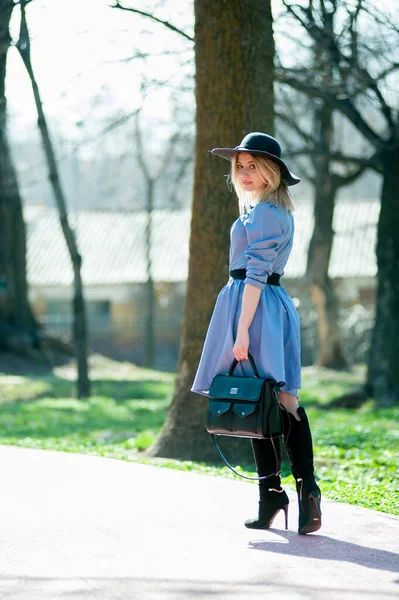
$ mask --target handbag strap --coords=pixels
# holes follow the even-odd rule
[[[248,358],[254,373],[255,377],[259,378],[259,374],[254,360],[251,354],[248,351]],[[228,375],[232,375],[239,361],[238,360],[234,358],[229,369],[228,374]]]
[[[232,466],[227,460],[221,450],[216,440],[215,435],[211,433],[210,435],[213,443],[219,455],[228,468],[236,475],[245,479],[253,481],[258,481],[265,480],[274,476],[280,475],[281,471],[276,472],[271,474],[259,477],[250,477],[242,474],[235,470]],[[270,438],[272,443],[276,459],[276,466],[278,463],[278,459],[276,449],[274,445],[273,438]]]

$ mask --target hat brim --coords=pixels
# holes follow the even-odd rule
[[[216,148],[208,151],[213,154],[221,157],[228,160],[232,160],[235,155],[240,152],[247,152],[250,154],[254,154],[264,156],[268,158],[278,164],[280,168],[281,172],[281,177],[285,183],[289,186],[295,185],[300,182],[300,178],[291,173],[283,161],[279,158],[272,154],[265,151],[249,150],[248,148],[240,147],[235,148]]]

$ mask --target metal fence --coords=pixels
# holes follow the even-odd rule
[[[109,318],[93,316],[88,319],[90,349],[95,352],[99,352],[116,360],[127,361],[140,365],[144,364],[144,320],[137,321],[129,320],[112,323]],[[366,361],[374,322],[374,309],[357,304],[349,308],[341,309],[339,317],[344,349],[349,364],[354,364]],[[175,313],[168,320],[163,319],[155,324],[154,363],[154,368],[171,371],[176,370],[180,340],[180,328],[182,315]],[[317,345],[316,314],[314,310],[308,307],[301,310],[301,327],[302,361],[303,366],[314,364],[317,358]],[[49,335],[59,337],[67,342],[71,342],[72,320],[72,315],[43,315],[39,320]]]

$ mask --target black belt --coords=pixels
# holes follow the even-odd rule
[[[244,280],[246,279],[246,269],[236,269],[231,271],[230,270],[230,275],[233,279]],[[272,274],[268,276],[267,284],[277,286],[281,286],[280,281],[280,274],[276,273],[272,273]]]

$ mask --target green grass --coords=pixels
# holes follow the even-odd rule
[[[63,367],[44,377],[0,375],[0,443],[36,448],[95,454],[104,456],[229,477],[234,477],[226,467],[219,467],[215,456],[215,465],[165,459],[145,459],[139,452],[149,447],[163,423],[173,390],[174,375],[139,368],[95,357],[92,361],[93,394],[89,400],[84,402],[73,399],[74,385],[71,367]],[[361,366],[352,373],[340,373],[311,367],[303,370],[303,389],[301,401],[306,408],[312,426],[317,474],[320,480],[323,494],[329,498],[399,515],[399,408],[376,409],[370,401],[358,409],[333,409],[328,405],[336,396],[350,391],[364,376]],[[293,490],[293,481],[286,462],[283,467],[283,483]]]

